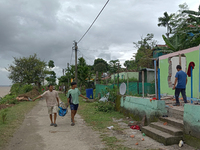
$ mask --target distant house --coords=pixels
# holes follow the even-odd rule
[[[120,72],[119,75],[119,79],[123,79],[126,80],[127,78],[127,74],[129,79],[131,78],[134,78],[138,80],[139,78],[139,72]],[[112,73],[111,78],[113,81],[115,77],[115,80],[118,76],[118,73],[114,74],[113,75]]]
[[[144,82],[149,83],[151,83],[155,81],[155,69],[145,68],[143,69],[141,69],[139,73],[139,82],[142,82],[142,71],[144,71]]]
[[[165,52],[162,50],[165,50],[169,47],[166,45],[156,45],[156,46],[153,50],[153,58],[158,58],[158,57],[166,54],[169,52]]]

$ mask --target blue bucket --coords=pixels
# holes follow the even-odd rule
[[[93,99],[93,89],[86,89],[86,97],[90,99]]]

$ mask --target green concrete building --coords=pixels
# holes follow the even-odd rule
[[[185,50],[179,51],[165,55],[159,57],[160,78],[160,90],[161,94],[175,95],[174,94],[174,90],[172,90],[173,85],[174,83],[176,71],[176,66],[179,65],[180,58],[181,58],[181,62],[182,70],[186,72],[187,74],[188,67],[190,62],[194,62],[195,64],[195,66],[193,72],[193,94],[193,98],[200,98],[200,75],[199,77],[200,71],[200,64],[199,66],[200,60],[199,62],[200,56],[200,46],[195,47],[191,48]],[[186,86],[186,95],[189,99],[191,96],[191,77],[188,77],[188,82]]]

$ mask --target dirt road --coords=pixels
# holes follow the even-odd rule
[[[40,100],[38,104],[29,112],[24,121],[22,125],[17,131],[6,148],[6,150],[57,150],[55,149],[62,150],[71,150],[69,149],[78,150],[96,150],[104,148],[100,138],[99,139],[99,134],[92,130],[91,127],[86,126],[84,121],[78,114],[75,118],[76,124],[75,126],[71,126],[70,112],[63,118],[59,116],[57,120],[58,127],[54,127],[50,126],[50,121],[47,113],[47,109],[45,100]]]

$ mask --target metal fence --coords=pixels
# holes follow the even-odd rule
[[[142,82],[129,82],[129,86],[127,88],[126,86],[126,95],[133,95],[142,96]],[[116,85],[117,87],[117,84],[107,85],[97,84],[96,85],[96,90],[95,97],[98,97],[98,94],[101,94],[101,97],[105,95],[102,94],[106,92],[106,88],[113,89],[113,87]],[[144,94],[155,94],[155,84],[153,83],[144,83]],[[121,84],[120,82],[119,87]],[[127,82],[126,85],[127,86]]]

